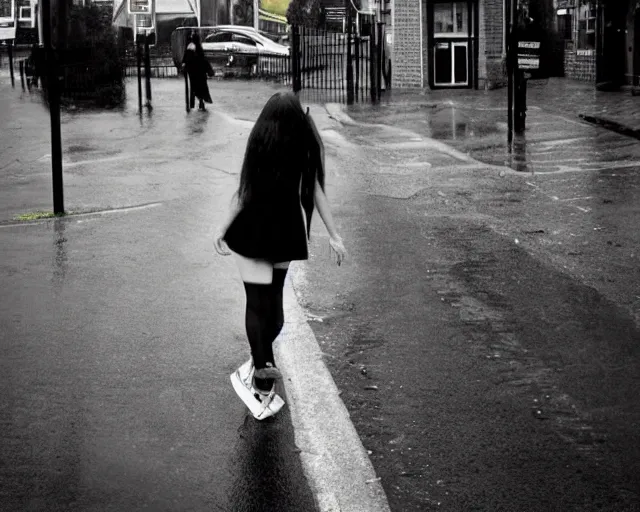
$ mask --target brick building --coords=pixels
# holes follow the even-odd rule
[[[387,17],[387,42],[391,48],[393,72],[393,87],[468,88],[493,88],[506,83],[506,42],[504,33],[506,0],[466,0],[462,1],[440,0],[391,0],[390,13]]]
[[[557,30],[564,40],[564,71],[566,77],[591,82],[610,82],[619,85],[640,85],[640,0],[555,0]]]

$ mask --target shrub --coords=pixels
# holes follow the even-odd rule
[[[90,4],[85,6],[77,5],[71,6],[68,19],[66,39],[70,43],[63,49],[58,50],[58,61],[60,68],[60,75],[64,78],[61,82],[61,96],[74,102],[88,102],[101,107],[112,107],[121,104],[124,99],[124,55],[122,46],[118,44],[115,31],[111,24],[111,8]],[[42,57],[33,59],[40,63],[38,74],[44,78],[43,83],[47,87]]]
[[[286,14],[288,23],[292,25],[304,26],[311,28],[318,28],[323,24],[322,8],[319,0],[291,0]]]

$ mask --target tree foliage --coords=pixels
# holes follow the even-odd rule
[[[304,26],[311,28],[319,28],[323,22],[323,14],[320,0],[291,0],[286,14],[288,23],[292,25]]]
[[[249,26],[253,26],[254,22],[253,17],[254,17],[253,10],[253,0],[237,0],[233,5],[233,20],[235,25]]]

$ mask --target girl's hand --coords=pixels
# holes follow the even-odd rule
[[[336,235],[335,237],[330,237],[329,241],[331,249],[332,257],[339,267],[347,255],[347,252],[341,237]]]
[[[223,239],[224,234],[217,234],[214,240],[214,246],[217,253],[223,256],[226,256],[231,255],[231,252]]]

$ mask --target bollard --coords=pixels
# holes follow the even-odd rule
[[[147,108],[151,109],[152,92],[151,91],[151,74],[150,57],[149,36],[145,34],[144,45],[144,55],[145,77],[146,104]]]
[[[9,62],[10,74],[11,82],[13,88],[15,85],[14,71],[13,54],[13,42],[12,40],[8,40],[6,44],[7,44]]]
[[[24,60],[20,60],[19,64],[21,81],[22,90],[24,91],[25,89],[24,67]]]
[[[141,45],[139,41],[136,42],[137,62],[137,68],[138,88],[139,110],[142,113],[142,79],[141,75],[142,53],[142,49]]]
[[[185,84],[185,92],[186,112],[188,113],[190,112],[190,108],[189,87],[189,83],[188,74],[185,67],[183,71]]]

